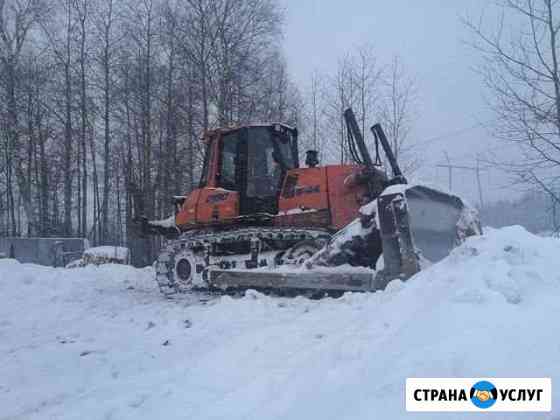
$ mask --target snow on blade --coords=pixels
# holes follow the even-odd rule
[[[275,298],[249,290],[243,298],[220,297],[203,304],[190,297],[172,302],[161,298],[152,281],[151,269],[138,270],[126,266],[110,265],[63,270],[0,260],[0,396],[1,418],[36,419],[114,418],[119,419],[341,419],[480,418],[479,413],[445,413],[441,416],[404,412],[404,386],[406,377],[552,377],[553,384],[560,382],[560,333],[560,240],[534,236],[520,227],[508,227],[470,238],[446,258],[405,282],[393,281],[384,292],[369,294],[347,294],[339,299]],[[501,413],[486,413],[485,419],[555,419],[559,414]],[[553,386],[553,410],[558,411],[560,396],[558,387]]]

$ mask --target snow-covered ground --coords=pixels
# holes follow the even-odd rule
[[[189,297],[169,302],[160,296],[153,282],[151,269],[138,270],[126,266],[112,265],[67,270],[20,264],[12,260],[0,260],[0,419],[323,419],[480,419],[560,419],[560,240],[533,236],[517,226],[488,232],[485,236],[471,239],[440,264],[434,265],[405,283],[392,282],[386,291],[373,294],[348,294],[341,298],[312,301],[302,297],[291,299],[265,296],[249,291],[244,298],[220,297],[203,304]],[[406,413],[404,400],[405,378],[410,377],[553,377],[553,413],[530,414],[494,413]]]

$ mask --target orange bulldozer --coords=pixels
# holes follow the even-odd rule
[[[163,235],[167,239],[154,265],[159,289],[166,295],[197,290],[253,289],[286,292],[340,293],[346,291],[370,291],[381,289],[393,278],[406,279],[419,271],[425,262],[438,262],[468,236],[481,233],[478,214],[458,197],[423,185],[409,185],[402,173],[380,124],[370,128],[377,146],[381,146],[393,175],[387,175],[379,154],[372,160],[351,108],[344,112],[352,163],[320,166],[315,151],[307,151],[305,165],[300,167],[297,129],[280,123],[258,124],[213,130],[203,134],[206,151],[199,187],[186,195],[174,197],[177,212],[166,220],[150,221],[143,217],[137,219],[143,235]]]

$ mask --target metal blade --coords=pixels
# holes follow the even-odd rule
[[[457,226],[465,204],[458,197],[433,189],[423,186],[415,186],[405,190],[405,196],[407,200],[411,231],[416,249],[420,251],[423,257],[432,262],[436,262],[446,257],[458,243]]]

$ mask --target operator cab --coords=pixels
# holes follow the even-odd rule
[[[278,198],[282,182],[288,170],[299,167],[297,144],[297,130],[282,124],[273,124],[269,125],[253,125],[231,130],[221,130],[214,132],[209,140],[204,165],[200,188],[209,186],[239,193],[239,215],[245,215],[263,213],[276,214],[278,210]]]

